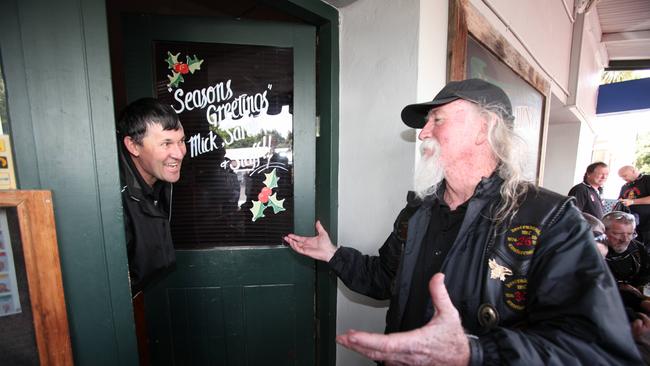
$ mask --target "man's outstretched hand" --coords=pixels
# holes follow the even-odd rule
[[[429,290],[436,310],[435,314],[429,323],[422,327],[408,332],[394,333],[388,335],[351,330],[336,337],[336,342],[371,359],[384,361],[388,365],[416,365],[420,366],[443,365],[468,365],[470,357],[469,341],[463,330],[458,312],[451,301],[444,284],[444,276],[441,272],[432,277],[429,283]]]
[[[293,234],[288,234],[283,238],[291,247],[295,251],[300,254],[311,257],[311,258],[327,262],[332,258],[337,249],[332,243],[327,232],[323,227],[319,221],[316,221],[315,227],[317,232],[317,236],[311,237],[306,237]]]

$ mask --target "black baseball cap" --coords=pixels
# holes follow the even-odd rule
[[[401,117],[404,123],[410,127],[415,128],[423,128],[426,123],[426,117],[428,113],[432,108],[444,105],[458,99],[462,99],[476,103],[485,104],[502,104],[508,115],[507,120],[513,120],[512,108],[510,100],[504,91],[499,87],[481,79],[474,78],[465,80],[449,82],[435,97],[432,101],[423,103],[407,105],[401,112]]]

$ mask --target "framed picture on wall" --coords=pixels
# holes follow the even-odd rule
[[[1,363],[9,365],[27,364],[32,365],[72,365],[73,361],[57,243],[51,191],[0,190],[0,335]]]
[[[550,83],[494,28],[490,24],[468,0],[450,0],[449,8],[448,69],[448,81],[472,78],[480,78],[500,86],[508,95],[511,100],[515,119],[515,131],[524,139],[526,148],[528,146],[525,177],[542,185],[543,168],[550,101]]]

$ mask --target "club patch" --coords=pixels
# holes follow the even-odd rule
[[[538,227],[530,225],[522,225],[510,229],[507,238],[507,244],[509,249],[516,254],[523,256],[528,256],[533,255],[538,238],[542,231]]]
[[[504,293],[505,299],[506,304],[512,309],[517,311],[521,311],[526,308],[527,294],[527,279],[519,277],[520,278],[513,278],[505,283],[505,289]]]

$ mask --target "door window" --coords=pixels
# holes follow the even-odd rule
[[[274,245],[282,244],[282,236],[293,230],[293,52],[292,48],[213,43],[179,42],[154,42],[154,57],[157,97],[172,106],[178,114],[185,131],[187,154],[183,162],[180,180],[174,186],[171,224],[174,245],[178,249],[199,249],[222,246]]]

